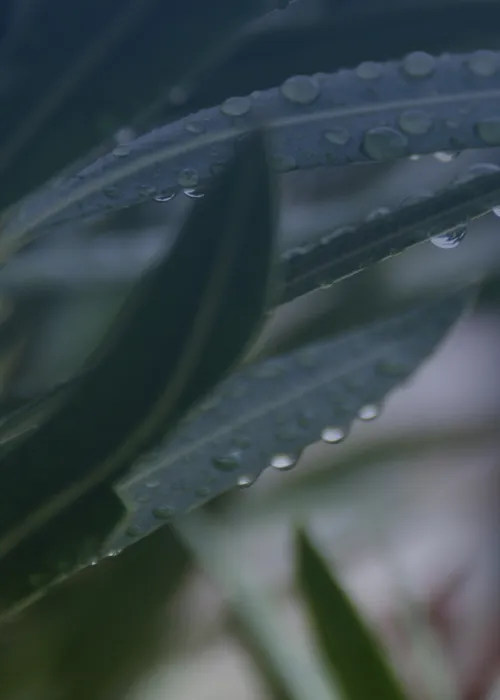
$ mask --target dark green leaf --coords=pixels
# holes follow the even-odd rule
[[[73,391],[30,438],[10,451],[2,463],[4,478],[1,497],[0,579],[4,582],[13,571],[24,574],[37,570],[70,568],[66,554],[62,565],[55,554],[77,548],[75,533],[80,529],[80,540],[93,528],[88,513],[115,498],[115,514],[119,501],[104,486],[95,498],[90,494],[86,507],[69,512],[64,510],[96,485],[108,483],[168,432],[192,404],[218,383],[242,354],[261,323],[268,301],[268,282],[273,261],[275,224],[272,195],[262,136],[257,133],[244,142],[233,164],[217,179],[215,187],[194,207],[171,253],[155,267],[132,294],[107,342],[75,383]],[[57,547],[48,547],[55,540]]]
[[[299,170],[325,164],[335,165],[402,158],[409,154],[446,150],[456,138],[457,148],[491,148],[494,134],[487,135],[490,103],[500,89],[500,70],[486,76],[477,74],[470,68],[471,54],[436,57],[432,72],[417,81],[405,70],[405,62],[395,61],[375,65],[379,77],[368,94],[362,70],[343,70],[331,75],[297,76],[283,86],[242,98],[237,102],[238,122],[234,119],[232,102],[208,109],[157,129],[137,139],[129,145],[126,158],[107,154],[74,176],[29,197],[5,223],[0,240],[0,259],[56,223],[130,206],[165,190],[174,193],[186,188],[205,185],[213,175],[213,170],[231,158],[239,138],[253,128],[256,122],[265,124],[270,133],[270,152],[275,169],[279,171]],[[356,248],[363,244],[363,258],[352,260],[343,275],[353,272],[361,265],[391,254],[490,209],[500,198],[500,172],[494,172],[476,178],[423,204],[422,222],[416,221],[418,210],[410,207],[384,223],[383,230],[379,230],[378,221],[362,230],[356,238]],[[413,114],[418,107],[424,114],[425,134],[395,132],[394,125],[403,113]],[[458,123],[456,115],[462,103],[474,101],[475,110],[462,115]],[[492,53],[492,61],[500,60],[500,53]],[[393,227],[399,223],[404,227],[402,233]],[[332,274],[325,274],[325,281],[332,281]],[[342,250],[341,263],[347,256]],[[439,215],[444,205],[443,220]],[[483,129],[478,127],[485,120]]]
[[[292,467],[306,446],[320,439],[323,429],[330,427],[323,435],[330,442],[340,441],[361,409],[367,405],[379,406],[388,393],[411,375],[436,347],[462,313],[471,297],[468,289],[443,299],[419,305],[388,319],[379,320],[343,335],[240,370],[222,382],[202,404],[198,406],[158,448],[138,461],[136,471],[117,485],[115,490],[130,512],[130,518],[108,543],[108,549],[115,550],[127,546],[133,539],[148,533],[176,514],[190,510],[234,486],[251,484],[276,456],[288,457]]]
[[[334,678],[341,685],[344,700],[366,700],[373,697],[382,700],[405,700],[405,695],[384,657],[375,639],[344,591],[331,574],[327,565],[315,549],[304,532],[299,530],[296,536],[297,573],[299,589],[303,594],[314,630],[319,649]]]

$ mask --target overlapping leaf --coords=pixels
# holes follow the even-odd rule
[[[462,312],[471,296],[469,289],[437,301],[420,305],[391,318],[377,321],[343,335],[240,370],[221,383],[206,401],[195,409],[163,444],[137,462],[135,472],[114,487],[129,511],[129,517],[106,545],[109,551],[117,550],[158,527],[178,513],[184,512],[237,485],[249,486],[275,457],[277,466],[288,468],[294,465],[304,448],[321,437],[333,443],[342,440],[360,410],[367,405],[378,406],[392,389],[406,379],[436,347]]]
[[[87,516],[90,506],[100,528],[109,526],[110,517],[115,517],[120,504],[102,485],[96,496],[75,505],[92,488],[110,481],[168,432],[190,406],[220,381],[241,355],[262,321],[268,301],[270,275],[273,264],[275,224],[272,191],[262,135],[256,134],[244,142],[232,166],[217,179],[216,186],[192,211],[172,251],[146,276],[130,298],[105,346],[76,380],[71,393],[30,438],[15,447],[2,459],[3,475],[0,546],[2,593],[13,576],[12,595],[18,595],[17,587],[29,586],[28,575],[37,572],[61,573],[80,557],[82,540],[97,529]]]
[[[452,148],[489,148],[500,144],[500,130],[493,114],[500,103],[500,52],[486,52],[479,54],[447,55],[437,58],[424,54],[411,55],[402,60],[378,64],[360,65],[356,70],[342,70],[332,75],[298,76],[289,78],[281,87],[239,98],[229,99],[220,106],[205,110],[153,131],[137,139],[118,155],[110,153],[82,170],[76,175],[27,198],[5,223],[0,236],[0,258],[5,259],[8,254],[47,227],[80,217],[123,208],[165,192],[173,194],[186,188],[203,187],[218,169],[231,158],[238,140],[257,122],[267,124],[270,137],[270,151],[274,168],[281,172],[318,166],[396,159],[414,153],[425,153]],[[447,219],[442,222],[443,230],[455,218],[484,213],[500,198],[500,174],[496,172],[481,175],[449,196]],[[415,242],[416,235],[413,229],[407,243],[392,230],[389,244],[398,250]],[[428,233],[425,219],[416,238],[422,240]],[[428,206],[435,217],[435,204]],[[436,216],[433,227],[441,225]],[[463,107],[473,103],[473,110]]]

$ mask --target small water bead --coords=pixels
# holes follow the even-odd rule
[[[493,214],[494,214],[498,217],[500,217],[500,206],[494,206],[492,210]]]
[[[466,224],[462,224],[447,232],[433,236],[430,239],[431,243],[437,247],[444,249],[449,249],[456,248],[464,238],[466,236],[468,228]]]
[[[197,186],[199,182],[199,176],[198,171],[193,168],[185,168],[180,171],[177,177],[177,183],[183,188],[188,189],[193,188]]]
[[[429,54],[422,51],[416,51],[409,54],[403,59],[402,64],[403,69],[407,76],[414,78],[424,78],[432,75],[435,69],[436,61],[434,57]]]
[[[500,117],[490,117],[492,118],[484,119],[476,124],[476,133],[482,141],[488,145],[495,146],[500,145]]]
[[[284,97],[291,102],[303,105],[310,105],[319,97],[320,91],[318,86],[314,80],[308,76],[297,75],[299,76],[293,76],[286,80],[281,86],[281,92]]]
[[[247,488],[253,485],[253,484],[256,480],[256,476],[246,475],[242,475],[238,477],[237,482],[237,486],[240,488]]]
[[[190,198],[201,198],[205,196],[205,194],[202,190],[195,188],[188,188],[183,190],[184,195],[188,196]]]
[[[220,111],[225,115],[234,117],[247,115],[251,108],[251,100],[247,97],[232,97],[225,100],[220,107]]]
[[[175,509],[171,506],[163,506],[153,509],[152,513],[155,518],[159,520],[167,520],[173,517],[175,513]]]
[[[444,163],[448,163],[456,159],[460,153],[459,151],[438,151],[433,154],[434,158],[440,162]]]
[[[187,121],[184,126],[185,130],[190,133],[199,135],[204,133],[206,129],[204,124],[198,121]]]
[[[401,114],[398,121],[401,130],[410,135],[425,135],[430,131],[433,125],[433,120],[428,114],[420,110],[407,110]]]
[[[363,140],[363,149],[366,155],[373,160],[380,161],[396,160],[407,155],[408,145],[408,140],[406,136],[399,131],[391,127],[383,126],[372,128],[365,133]]]
[[[467,62],[470,69],[476,75],[484,77],[490,77],[496,74],[499,69],[499,60],[498,56],[495,52],[487,50],[477,50],[469,58]]]
[[[212,462],[213,466],[219,471],[226,472],[230,472],[234,471],[240,467],[242,462],[242,456],[240,450],[234,450],[226,455],[219,457],[213,457]]]
[[[290,470],[294,467],[297,461],[296,458],[289,454],[285,453],[280,453],[275,455],[271,458],[270,465],[273,468],[282,471]]]
[[[390,213],[390,209],[387,207],[380,207],[370,212],[366,217],[366,221],[368,222],[373,221],[386,216]]]
[[[328,130],[324,132],[324,138],[330,143],[336,145],[342,146],[346,144],[350,140],[351,136],[348,130],[342,127],[336,127]]]
[[[360,64],[356,69],[356,74],[361,78],[365,80],[372,80],[378,78],[382,75],[382,67],[377,63],[371,61],[367,61]]]
[[[370,421],[376,419],[380,414],[380,408],[375,404],[368,404],[359,409],[357,415],[360,420],[366,421]]]
[[[160,481],[156,479],[152,479],[145,482],[145,484],[146,488],[151,489],[155,489],[159,487],[160,485]]]
[[[339,443],[345,439],[347,433],[344,429],[340,427],[328,426],[323,429],[321,433],[321,439],[326,443],[331,444],[335,444]]]
[[[418,161],[420,160],[422,156],[418,154],[412,154],[409,156],[409,160],[414,161]]]
[[[130,150],[130,146],[129,146],[125,143],[120,143],[122,144],[118,144],[112,151],[112,154],[117,157],[125,157],[129,155],[131,151]]]
[[[168,202],[175,198],[177,194],[176,190],[170,189],[166,189],[158,193],[154,198],[155,202],[163,203]]]
[[[210,487],[206,486],[201,486],[196,489],[195,494],[198,498],[205,499],[209,497],[211,493]]]

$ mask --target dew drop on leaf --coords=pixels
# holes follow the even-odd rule
[[[241,453],[237,450],[231,452],[226,455],[219,457],[212,457],[212,463],[215,468],[220,471],[228,472],[236,470],[241,464]]]
[[[154,198],[155,201],[162,203],[170,201],[176,196],[176,192],[172,189],[168,189],[161,192],[156,196]]]
[[[292,455],[285,453],[278,453],[272,457],[270,462],[270,466],[278,470],[285,471],[290,469],[295,466],[297,460]]]
[[[204,197],[204,192],[196,188],[187,188],[183,190],[183,193],[190,198],[199,198]]]
[[[370,421],[376,419],[380,414],[380,408],[375,404],[367,404],[358,411],[357,415],[360,420],[366,421]]]
[[[324,428],[321,434],[321,439],[326,443],[331,444],[335,444],[339,443],[345,439],[347,433],[342,427],[329,426]]]
[[[252,476],[248,475],[242,475],[238,477],[237,482],[237,486],[240,488],[247,488],[251,486],[255,482],[256,478]]]
[[[444,249],[449,249],[456,248],[464,238],[467,232],[467,225],[463,224],[458,226],[450,231],[430,237],[431,243],[437,247]]]

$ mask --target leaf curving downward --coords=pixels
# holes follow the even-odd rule
[[[365,700],[370,697],[386,700],[405,700],[406,696],[380,649],[375,639],[344,591],[333,577],[326,563],[319,554],[303,531],[299,530],[296,534],[297,577],[300,590],[303,594],[320,652],[328,667],[334,681],[340,684],[343,700]]]
[[[203,403],[190,413],[161,446],[137,460],[134,472],[114,487],[130,515],[106,545],[109,552],[118,550],[150,532],[174,516],[196,507],[236,485],[249,486],[276,457],[276,466],[287,468],[295,464],[304,448],[322,437],[332,443],[342,440],[360,410],[367,405],[379,406],[390,391],[399,385],[432,353],[471,300],[471,290],[463,290],[443,299],[417,306],[388,319],[379,320],[343,335],[240,370],[221,383]]]
[[[95,526],[88,518],[88,505],[78,512],[78,502],[96,487],[103,497],[90,505],[93,512],[101,510],[116,513],[119,502],[105,485],[127,470],[140,454],[158,442],[200,398],[218,383],[246,351],[247,345],[261,325],[269,300],[269,281],[273,267],[275,224],[272,190],[262,134],[256,133],[242,143],[239,154],[229,168],[215,180],[213,189],[195,205],[170,253],[145,277],[131,296],[107,341],[75,382],[71,392],[33,435],[6,455],[1,466],[5,476],[0,501],[0,595],[14,574],[14,589],[23,575],[48,570],[51,576],[71,569],[81,542]]]

